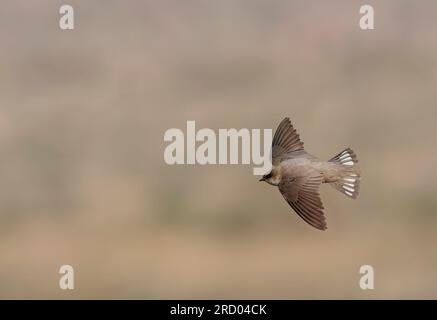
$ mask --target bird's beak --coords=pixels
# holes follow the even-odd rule
[[[259,181],[259,182],[264,181],[265,181],[265,178],[263,176]]]

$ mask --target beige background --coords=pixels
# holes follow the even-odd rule
[[[58,26],[60,1],[3,1],[0,6],[0,298],[330,298],[437,298],[436,138],[437,58],[437,4],[433,1],[365,1],[375,6],[375,30],[364,32],[358,28],[360,1],[68,1],[75,9],[75,31],[61,31]],[[165,129],[184,128],[187,120],[196,120],[198,128],[274,128],[285,115],[290,117],[310,152],[326,160],[349,145],[357,153],[363,172],[360,198],[354,202],[326,185],[321,190],[328,220],[328,232],[320,232],[307,226],[288,206],[275,188],[258,182],[250,166],[167,166],[163,160]],[[58,269],[63,263],[75,266],[75,291],[60,291]],[[360,265],[369,264],[375,266],[375,291],[362,291],[358,285]]]

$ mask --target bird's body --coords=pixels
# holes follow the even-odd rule
[[[319,185],[323,183],[329,183],[338,190],[348,196],[355,199],[358,195],[360,175],[357,163],[358,161],[353,151],[348,148],[344,150],[328,161],[322,161],[305,151],[298,135],[296,131],[291,124],[289,119],[285,118],[280,124],[275,134],[272,144],[272,169],[270,173],[264,176],[261,180],[278,187],[283,196],[293,209],[307,222],[314,227],[322,230],[326,230],[326,221],[323,212],[323,206],[318,191]]]
[[[264,181],[274,186],[278,186],[283,175],[296,176],[301,176],[312,175],[320,173],[322,176],[322,183],[332,183],[338,181],[340,175],[343,169],[338,164],[326,161],[322,161],[304,151],[299,151],[288,153],[286,158],[285,158],[276,166],[272,167],[272,177]]]

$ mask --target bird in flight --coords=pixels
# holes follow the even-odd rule
[[[324,208],[319,193],[319,186],[323,183],[327,183],[350,198],[356,199],[359,191],[360,175],[357,158],[354,152],[348,147],[328,161],[323,161],[306,152],[297,132],[293,127],[289,118],[285,118],[279,125],[275,133],[272,143],[272,170],[260,179],[274,186],[278,186],[279,190],[287,202],[302,219],[312,226],[320,230],[327,230],[327,225],[323,210]]]

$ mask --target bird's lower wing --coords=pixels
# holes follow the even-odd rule
[[[326,221],[323,211],[324,208],[318,191],[319,187],[322,182],[322,175],[315,175],[317,176],[293,177],[283,177],[283,179],[279,185],[279,190],[289,204],[302,219],[312,226],[320,230],[324,230],[327,228]]]

